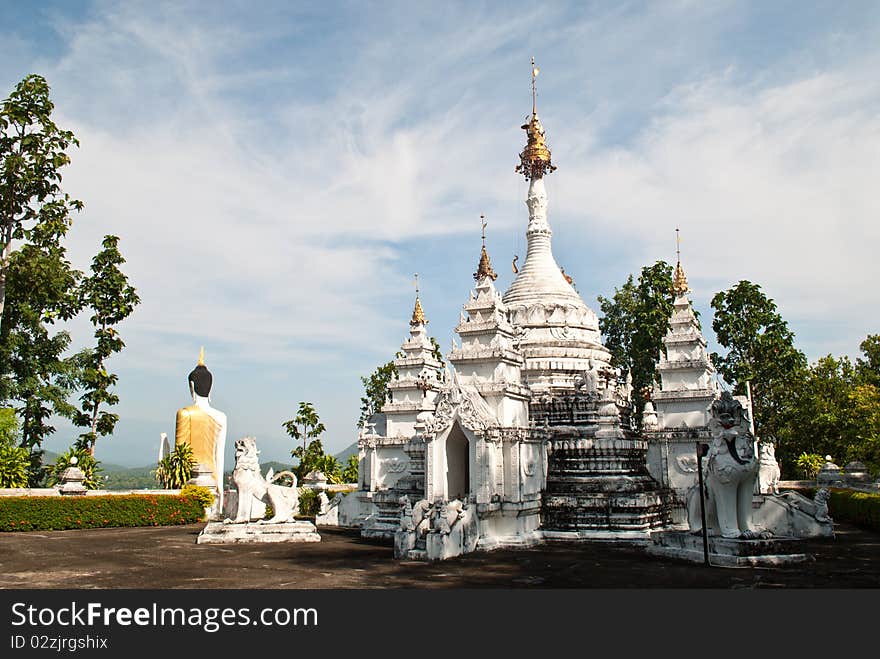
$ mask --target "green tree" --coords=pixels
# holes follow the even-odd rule
[[[13,240],[22,240],[42,248],[58,246],[71,225],[71,212],[82,210],[82,203],[61,191],[61,169],[71,161],[65,151],[71,146],[79,146],[72,132],[60,129],[51,118],[54,106],[49,97],[49,85],[43,77],[31,74],[24,78],[0,105],[0,251],[0,317],[5,325],[6,317],[4,312]]]
[[[645,400],[641,393],[644,388],[651,387],[659,381],[656,365],[659,356],[664,348],[662,340],[668,330],[669,320],[672,314],[674,297],[672,290],[673,268],[664,261],[658,261],[651,266],[642,267],[637,283],[631,274],[621,287],[616,289],[612,299],[599,296],[600,307],[603,315],[599,322],[606,347],[612,355],[612,366],[621,368],[623,373],[631,373],[636,426],[640,426]]]
[[[743,280],[728,290],[717,293],[710,302],[714,311],[713,326],[718,343],[728,351],[724,356],[712,353],[712,359],[722,377],[734,386],[734,394],[746,394],[746,382],[750,383],[756,432],[763,440],[777,441],[777,451],[790,461],[796,458],[781,439],[791,415],[792,391],[797,386],[806,366],[806,358],[794,345],[794,335],[779,313],[773,300],[766,297],[759,285]]]
[[[309,441],[318,438],[325,430],[325,426],[321,422],[317,413],[313,405],[308,402],[300,402],[297,414],[294,419],[286,421],[282,425],[288,435],[295,440],[303,440],[303,455],[309,442]],[[292,450],[293,457],[301,457],[296,455]]]
[[[64,356],[72,337],[65,331],[52,332],[56,321],[65,321],[74,317],[80,308],[77,289],[81,274],[70,266],[63,247],[26,244],[11,255],[7,277],[6,298],[0,330],[0,401],[13,407],[21,423],[20,444],[31,451],[32,467],[30,471],[31,483],[35,487],[44,476],[41,466],[41,443],[56,430],[49,422],[52,414],[71,419],[76,409],[67,399],[78,383],[78,372],[75,359]]]
[[[75,425],[89,429],[79,436],[77,445],[86,449],[93,455],[97,437],[111,435],[119,418],[115,413],[100,409],[102,405],[113,406],[118,402],[118,396],[110,390],[117,382],[119,376],[106,370],[106,362],[111,356],[121,351],[125,345],[117,330],[116,326],[129,316],[140,301],[135,289],[130,285],[126,276],[119,268],[125,261],[118,249],[119,237],[107,234],[102,241],[103,249],[94,257],[91,267],[92,274],[82,282],[81,291],[83,304],[92,311],[91,321],[95,331],[96,347],[79,353],[78,360],[82,369],[80,377],[84,393],[80,396],[81,408],[74,416]]]

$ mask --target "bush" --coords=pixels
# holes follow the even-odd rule
[[[157,526],[187,524],[198,522],[204,518],[204,509],[198,497],[190,495],[164,495],[53,496],[41,497],[0,497],[0,531],[59,530],[85,528]]]
[[[880,494],[876,494],[849,490],[830,489],[829,514],[835,520],[841,520],[876,531],[880,531]]]
[[[208,508],[213,505],[215,498],[213,492],[206,487],[189,484],[183,486],[181,489],[180,495],[193,497],[200,502],[203,508]]]
[[[341,473],[341,483],[357,483],[359,476],[358,470],[359,466],[358,454],[350,455],[347,462]]]
[[[0,445],[0,487],[5,488],[24,488],[28,486],[28,468],[30,464],[30,454],[27,448],[3,445]]]
[[[159,462],[156,471],[157,480],[165,489],[180,489],[192,476],[192,471],[196,464],[191,445],[184,442],[175,446],[174,450]]]
[[[824,458],[818,454],[812,454],[804,452],[796,459],[796,465],[801,472],[804,479],[809,480],[815,479],[825,462]]]
[[[318,491],[307,488],[304,488],[299,491],[299,509],[298,516],[314,518],[318,512],[319,508]]]

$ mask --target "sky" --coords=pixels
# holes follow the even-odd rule
[[[281,428],[303,400],[313,403],[326,427],[324,448],[337,453],[356,440],[363,376],[390,359],[408,334],[417,271],[429,331],[447,351],[479,258],[481,213],[487,218],[487,245],[503,292],[512,281],[511,258],[525,259],[526,181],[513,171],[526,138],[520,127],[531,108],[530,56],[538,63],[538,108],[558,170],[546,179],[555,256],[591,308],[645,265],[675,259],[675,227],[681,230],[681,254],[710,349],[715,349],[709,300],[744,278],[758,284],[777,305],[809,360],[829,354],[857,356],[864,336],[880,331],[878,174],[880,164],[880,4],[873,2],[731,2],[717,1],[525,3],[285,2],[31,2],[0,0],[0,96],[5,97],[26,74],[39,73],[50,83],[56,122],[81,141],[63,172],[63,189],[85,203],[66,241],[73,264],[86,271],[105,234],[119,235],[125,271],[143,301],[119,329],[128,347],[107,365],[119,375],[119,422],[112,438],[99,440],[95,455],[104,462],[140,466],[155,463],[161,431],[173,436],[176,410],[191,403],[186,379],[202,346],[214,378],[212,405],[228,414],[227,465],[235,438],[255,435],[264,460],[288,461],[293,442]],[[43,448],[63,451],[78,433],[62,422]],[[76,347],[91,343],[86,316],[69,326]]]

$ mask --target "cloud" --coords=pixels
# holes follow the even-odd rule
[[[872,73],[877,63],[872,58],[842,70],[819,72],[784,84],[754,89],[734,84],[732,75],[722,75],[677,87],[658,104],[654,117],[629,148],[593,148],[584,159],[560,171],[554,203],[567,229],[578,218],[587,218],[589,230],[610,242],[634,241],[633,263],[646,264],[657,258],[673,259],[673,228],[682,227],[683,260],[698,297],[705,298],[743,278],[760,283],[795,327],[849,316],[851,323],[843,330],[852,353],[864,335],[880,324],[879,294],[865,283],[877,278],[877,266],[872,254],[880,236],[877,221],[880,203],[872,190],[880,156],[876,146],[880,128],[880,87]],[[829,345],[839,346],[841,336],[813,337],[808,346],[816,357]]]

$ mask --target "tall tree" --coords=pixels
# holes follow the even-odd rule
[[[291,456],[300,458],[302,460],[306,453],[306,449],[310,440],[317,438],[325,431],[325,426],[320,420],[318,415],[313,405],[308,402],[300,402],[298,410],[295,418],[287,421],[282,424],[287,433],[295,440],[302,440],[304,445],[293,450]],[[296,453],[301,450],[300,454]]]
[[[50,119],[54,106],[49,97],[49,84],[40,75],[27,75],[0,105],[0,251],[0,318],[4,317],[3,310],[6,298],[13,240],[24,240],[43,248],[57,246],[70,227],[72,210],[82,210],[82,203],[61,191],[61,168],[71,162],[66,152],[70,146],[79,146],[72,132],[61,129]]]
[[[632,375],[635,424],[640,425],[645,401],[640,392],[658,381],[656,366],[658,358],[664,347],[662,341],[666,333],[673,308],[672,277],[674,268],[664,261],[657,261],[654,265],[642,267],[637,283],[631,274],[621,287],[616,289],[612,299],[598,298],[603,315],[599,322],[605,345],[612,355],[612,365]]]
[[[52,332],[53,323],[71,319],[80,309],[78,286],[82,273],[72,268],[66,257],[63,247],[51,245],[43,247],[27,243],[11,255],[7,283],[7,295],[0,332],[0,399],[13,406],[21,423],[21,445],[31,450],[32,459],[32,478],[34,484],[40,480],[41,444],[56,429],[48,422],[53,413],[70,419],[77,409],[68,402],[68,396],[78,383],[74,359],[63,356],[72,340],[66,331]]]
[[[712,353],[712,359],[719,372],[727,382],[735,385],[734,393],[746,394],[746,382],[750,383],[756,432],[764,440],[777,440],[786,424],[792,401],[791,392],[803,374],[807,364],[805,356],[794,345],[794,335],[777,310],[775,302],[765,296],[759,285],[743,280],[728,290],[717,293],[710,302],[714,311],[713,326],[718,343],[728,351],[724,356]],[[781,444],[778,449],[786,451]]]
[[[74,417],[75,425],[89,429],[80,435],[76,447],[88,450],[90,455],[94,455],[94,448],[98,436],[106,436],[112,433],[119,418],[117,414],[101,409],[101,405],[112,406],[118,402],[118,396],[109,389],[117,383],[118,376],[107,371],[106,362],[111,356],[121,351],[125,345],[115,327],[129,316],[140,301],[135,289],[130,285],[126,276],[119,268],[125,261],[118,249],[119,237],[107,234],[102,241],[103,249],[94,257],[91,267],[92,274],[83,281],[81,287],[82,303],[93,312],[90,319],[95,329],[96,347],[79,353],[78,362],[82,369],[80,377],[84,392],[81,396],[81,409]]]

